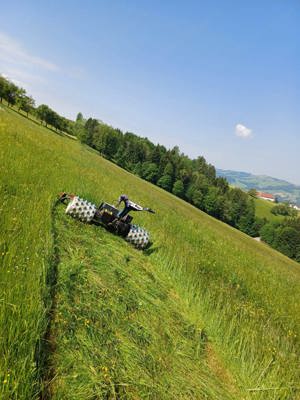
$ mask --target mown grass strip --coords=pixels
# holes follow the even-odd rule
[[[84,225],[65,216],[60,212],[57,220],[61,253],[59,270],[57,311],[54,332],[57,339],[57,351],[53,356],[57,374],[52,383],[53,399],[105,398],[120,399],[149,398],[167,399],[182,398],[233,398],[223,382],[214,376],[215,372],[208,368],[206,357],[206,337],[203,324],[190,319],[189,312],[180,301],[171,284],[161,280],[153,264],[148,261],[149,257],[129,246],[122,239],[105,232],[102,228]]]

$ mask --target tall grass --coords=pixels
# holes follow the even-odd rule
[[[114,398],[123,399],[147,398],[158,399],[193,398],[230,399],[235,397],[226,383],[211,370],[206,356],[207,340],[205,329],[201,320],[189,314],[189,310],[176,294],[171,282],[166,279],[162,280],[149,256],[141,254],[126,244],[122,239],[114,237],[94,226],[86,226],[65,216],[62,210],[58,210],[56,226],[60,245],[60,258],[58,278],[57,305],[52,333],[55,339],[56,352],[51,358],[53,373],[48,391],[54,399],[70,398],[75,399]]]
[[[300,266],[279,253],[210,217],[177,198],[117,167],[78,143],[39,127],[3,108],[0,112],[1,223],[0,308],[0,347],[3,353],[0,359],[0,399],[25,399],[38,398],[42,387],[45,397],[61,398],[179,398],[297,399],[299,392],[299,307]],[[55,194],[62,190],[74,192],[95,202],[115,200],[122,191],[134,199],[157,210],[157,215],[136,214],[136,221],[150,230],[154,241],[152,253],[144,254],[133,249],[126,243],[101,229],[68,220],[59,206],[52,213]],[[44,365],[45,338],[51,342],[51,353]],[[48,278],[54,261],[57,265],[57,275],[54,281]],[[54,238],[60,259],[53,260]],[[49,332],[49,315],[54,321]],[[55,304],[50,299],[55,293]]]

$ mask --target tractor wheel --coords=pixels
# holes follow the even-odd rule
[[[70,215],[75,218],[87,223],[91,222],[96,212],[96,206],[86,200],[82,199],[77,196],[71,200],[66,209],[66,214]]]
[[[144,229],[136,225],[131,225],[130,231],[126,237],[126,240],[132,244],[137,248],[140,249],[145,249],[149,243],[150,239],[149,237],[149,233]]]

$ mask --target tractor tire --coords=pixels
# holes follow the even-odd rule
[[[66,210],[66,214],[67,214],[83,222],[90,223],[92,220],[95,214],[97,209],[95,205],[91,203],[86,200],[82,199],[77,196],[75,196],[70,202],[67,207]]]
[[[149,233],[144,229],[136,225],[131,225],[130,231],[126,237],[126,241],[127,241],[135,246],[136,248],[141,249],[145,249],[148,245],[150,241]]]

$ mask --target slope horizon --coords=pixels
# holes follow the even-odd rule
[[[219,168],[216,164],[209,160],[205,154],[197,154],[193,156],[190,153],[182,151],[182,150],[177,143],[170,144],[170,142],[159,141],[155,141],[151,136],[147,136],[139,133],[124,129],[109,122],[110,121],[105,121],[101,118],[96,116],[89,116],[86,118],[93,118],[111,126],[115,129],[119,129],[124,132],[129,132],[133,133],[138,136],[144,138],[148,138],[155,145],[159,144],[165,146],[168,150],[175,146],[179,147],[180,152],[182,152],[192,159],[202,155],[206,160],[208,162],[213,165],[216,169],[216,171],[230,172],[235,172],[239,173],[248,174],[259,177],[265,177],[274,179],[288,183],[298,187],[300,184],[299,180],[299,184],[290,180],[286,179],[282,177],[275,177],[271,175],[264,173],[256,173],[253,171],[247,171],[243,170],[235,169],[228,167]],[[0,75],[14,83],[19,84],[21,83],[17,81],[10,76],[9,76],[0,72]],[[76,116],[68,113],[63,116],[71,121],[76,121]],[[47,104],[52,108],[55,102]],[[38,105],[44,104],[37,100],[36,103]],[[60,108],[55,110],[61,114]],[[23,83],[23,86],[26,87],[27,85]],[[63,106],[61,109],[63,110]]]

